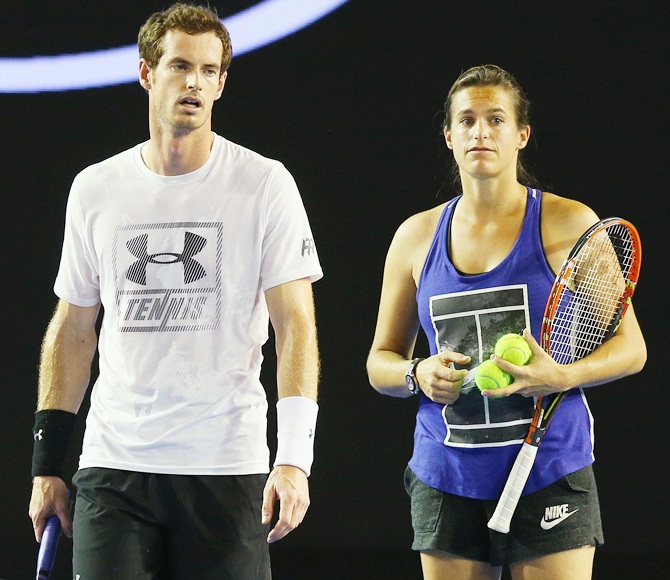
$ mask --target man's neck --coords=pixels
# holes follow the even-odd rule
[[[208,130],[190,132],[183,136],[152,134],[150,139],[142,149],[142,158],[149,169],[158,175],[171,176],[182,175],[195,171],[204,165],[209,157],[214,139],[214,133]]]

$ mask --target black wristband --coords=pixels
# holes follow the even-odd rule
[[[35,412],[35,423],[33,430],[32,476],[53,476],[62,477],[62,467],[74,427],[76,419],[76,414],[66,411],[55,409],[48,409]]]

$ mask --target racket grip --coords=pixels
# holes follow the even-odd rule
[[[61,533],[61,526],[60,521],[57,515],[53,515],[48,518],[45,528],[43,532],[37,559],[36,580],[47,580],[50,576],[53,565],[56,557],[57,549]]]
[[[511,520],[534,463],[538,451],[538,447],[524,442],[515,461],[495,510],[491,518],[488,523],[488,527],[493,530],[503,533],[509,533]]]

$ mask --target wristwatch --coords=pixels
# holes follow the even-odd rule
[[[421,390],[415,373],[417,365],[425,358],[414,358],[411,362],[407,369],[405,373],[405,380],[409,390],[414,396],[422,391]]]

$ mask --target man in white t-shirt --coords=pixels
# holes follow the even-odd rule
[[[48,517],[56,513],[66,535],[74,537],[73,573],[84,578],[154,578],[163,573],[176,578],[270,578],[268,543],[279,540],[301,523],[309,504],[308,481],[313,455],[319,361],[311,283],[322,276],[310,227],[296,184],[285,167],[211,132],[211,109],[222,94],[232,53],[229,35],[211,8],[177,4],[153,16],[141,27],[139,79],[149,98],[150,140],[82,171],[75,179],[69,195],[61,263],[54,288],[60,300],[44,340],[34,434],[33,485],[30,513],[38,542]],[[73,479],[77,491],[74,525],[69,516],[62,464],[77,413],[85,396],[97,348],[100,372],[93,387],[79,467]],[[278,449],[271,474],[266,432],[267,397],[259,380],[263,346],[272,322],[277,350]],[[271,525],[276,500],[280,501],[277,522]],[[101,309],[103,313],[99,338],[95,328]]]

